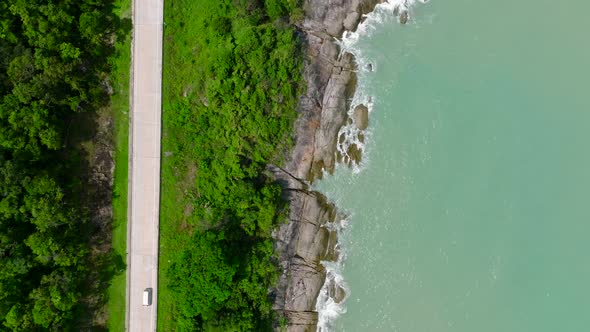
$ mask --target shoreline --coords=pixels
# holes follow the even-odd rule
[[[324,195],[309,188],[315,179],[321,179],[323,172],[333,173],[336,164],[338,136],[340,129],[353,121],[348,115],[357,82],[355,58],[351,53],[342,52],[336,40],[342,38],[344,31],[354,31],[363,20],[363,16],[373,11],[376,5],[385,0],[340,0],[336,2],[326,3],[319,0],[306,0],[304,4],[305,19],[298,27],[303,36],[305,57],[304,78],[307,84],[307,91],[301,98],[294,130],[295,134],[295,144],[284,169],[272,165],[268,168],[282,185],[285,198],[290,202],[289,220],[274,232],[275,247],[282,272],[273,294],[274,298],[273,309],[285,318],[286,326],[276,326],[274,330],[301,331],[316,331],[318,322],[317,299],[326,280],[326,270],[321,261],[337,262],[339,256],[336,227],[331,227],[335,221],[342,219],[335,205],[330,203]],[[330,284],[327,295],[339,304],[346,296],[344,290],[335,284]]]

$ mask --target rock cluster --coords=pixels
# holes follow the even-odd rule
[[[354,122],[356,126],[359,130],[363,130],[367,129],[368,125],[369,118],[368,115],[368,107],[362,104],[360,104],[355,107],[353,115],[354,119]]]
[[[296,142],[292,156],[287,167],[294,175],[309,181],[322,176],[322,170],[333,171],[335,162],[334,154],[338,130],[344,125],[347,118],[347,111],[356,86],[356,65],[351,53],[341,53],[335,39],[341,37],[344,30],[354,30],[360,22],[362,15],[369,13],[382,0],[335,0],[331,1],[317,0],[307,0],[304,5],[306,17],[299,28],[304,32],[307,56],[305,66],[304,77],[307,83],[307,92],[301,98],[298,119],[295,126]]]
[[[306,56],[304,74],[308,91],[301,97],[298,119],[295,125],[295,146],[285,168],[269,166],[270,170],[283,185],[286,198],[290,201],[289,221],[275,232],[276,249],[283,272],[274,293],[274,309],[286,318],[286,329],[291,332],[316,331],[318,315],[315,309],[317,297],[326,279],[326,272],[320,261],[336,260],[338,253],[336,248],[337,238],[335,230],[326,226],[339,218],[335,207],[320,193],[310,190],[308,184],[321,177],[324,171],[333,172],[335,165],[335,155],[338,132],[347,120],[347,113],[356,85],[356,67],[353,56],[348,53],[342,53],[335,41],[346,30],[355,30],[364,14],[370,13],[381,0],[306,0],[304,5],[305,19],[298,27],[304,34]],[[355,112],[355,122],[360,127],[367,127],[366,107]],[[332,284],[328,289],[329,295],[340,302],[345,297],[344,290]],[[277,330],[283,329],[277,325]]]

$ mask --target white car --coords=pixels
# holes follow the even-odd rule
[[[152,288],[145,288],[143,292],[143,306],[150,306],[152,303]]]

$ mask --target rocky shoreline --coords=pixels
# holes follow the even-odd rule
[[[290,213],[288,222],[280,227],[274,234],[282,274],[276,288],[273,292],[274,300],[273,309],[286,318],[286,331],[317,331],[318,315],[316,308],[317,298],[326,279],[326,270],[320,261],[336,261],[338,257],[337,232],[329,224],[341,219],[336,208],[320,193],[310,189],[310,184],[326,171],[331,173],[335,168],[338,133],[346,123],[361,121],[365,116],[349,118],[348,111],[356,86],[356,65],[352,53],[342,53],[335,38],[341,38],[344,31],[354,31],[366,13],[370,13],[381,0],[306,0],[304,4],[305,18],[298,28],[303,34],[305,45],[305,62],[304,75],[307,85],[307,92],[301,97],[298,118],[295,125],[295,146],[285,168],[269,166],[270,170],[283,185],[286,198],[290,201]],[[338,303],[345,297],[344,291],[334,284],[328,286],[328,295]],[[284,330],[284,326],[277,326],[275,330]],[[357,125],[366,128],[366,121]]]

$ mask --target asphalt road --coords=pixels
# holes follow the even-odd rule
[[[127,302],[126,323],[127,331],[147,332],[156,331],[157,323],[159,212],[160,180],[161,96],[163,20],[163,0],[134,0],[133,35],[133,63],[130,141],[131,162],[130,167],[129,214],[127,248]],[[143,306],[143,290],[152,287],[152,305]]]

